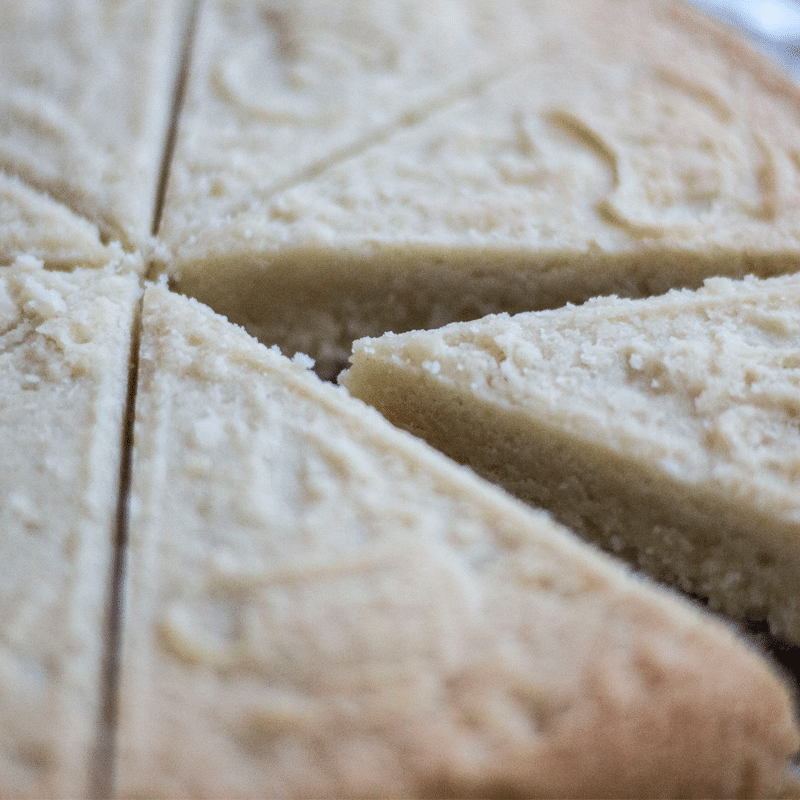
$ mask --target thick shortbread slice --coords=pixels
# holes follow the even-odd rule
[[[304,135],[280,149],[273,125],[252,108],[243,111],[244,83],[236,101],[200,72],[184,128],[166,208],[164,236],[175,257],[169,267],[174,284],[239,323],[264,342],[313,354],[323,368],[348,354],[353,337],[443,324],[492,312],[553,307],[599,294],[652,295],[676,286],[698,286],[708,274],[774,274],[800,268],[800,90],[768,62],[710,19],[681,5],[657,0],[591,0],[573,3],[518,2],[498,8],[526,34],[526,47],[503,72],[412,118],[376,142],[366,137],[358,152],[295,176],[295,185],[277,186],[265,153],[291,161],[293,151],[303,152]],[[349,87],[362,84],[343,69],[331,78],[322,69],[336,56],[349,65],[356,38],[375,61],[385,38],[353,26],[348,41],[334,40],[310,55],[316,93],[299,93],[318,113]],[[502,63],[504,46],[486,41]],[[244,66],[232,73],[242,83],[248,74]],[[363,117],[373,109],[365,95]]]
[[[797,745],[791,705],[772,672],[728,629],[674,596],[645,583],[557,526],[385,422],[377,413],[257,341],[198,303],[153,285],[145,297],[133,461],[131,522],[126,572],[116,775],[118,796],[276,797],[567,796],[751,796],[775,791],[786,759]]]
[[[18,178],[100,228],[105,240],[121,240],[125,246],[142,246],[150,237],[179,61],[181,57],[183,25],[191,0],[184,0],[4,0],[0,5],[0,171]]]
[[[0,270],[0,584],[0,797],[85,797],[101,791],[102,756],[108,732],[103,720],[105,639],[112,574],[132,327],[140,290],[135,275],[120,276],[104,269],[77,269],[69,274],[47,271],[29,257]]]
[[[647,300],[597,299],[578,307],[484,320],[356,343],[351,371],[341,377],[352,393],[379,408],[388,418],[531,503],[552,510],[560,520],[587,537],[624,556],[656,578],[710,599],[712,606],[734,616],[768,620],[774,633],[800,644],[800,277],[787,276],[765,280],[710,279],[699,292],[682,291]]]

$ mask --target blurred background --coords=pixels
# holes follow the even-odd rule
[[[759,49],[782,63],[791,73],[796,81],[800,84],[800,4],[795,0],[691,0],[692,3],[719,18],[733,24],[749,33]]]

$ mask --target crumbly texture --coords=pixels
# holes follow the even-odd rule
[[[266,343],[310,353],[324,370],[349,354],[352,338],[478,317],[490,312],[541,309],[602,294],[645,295],[700,284],[707,275],[777,274],[800,267],[800,90],[732,34],[682,5],[654,0],[596,0],[579,3],[512,2],[492,5],[496,18],[488,28],[471,2],[433,4],[439,15],[459,9],[453,35],[435,43],[439,69],[430,80],[415,68],[431,59],[428,44],[381,9],[363,25],[346,24],[365,4],[340,4],[344,23],[322,44],[307,1],[247,20],[248,39],[237,38],[243,13],[238,4],[209,2],[175,160],[162,231],[173,258],[163,266],[177,288],[211,305]],[[448,83],[439,74],[452,61],[466,63]],[[332,97],[344,97],[340,116],[329,112]],[[270,75],[268,96],[254,79]],[[399,110],[393,93],[402,89],[406,106]]]
[[[774,633],[800,644],[800,505],[796,488],[800,469],[800,277],[789,276],[767,280],[710,279],[700,292],[676,292],[649,300],[596,299],[579,307],[485,320],[356,343],[351,371],[341,377],[352,393],[376,406],[393,422],[411,430],[529,502],[550,509],[567,525],[627,558],[657,578],[710,599],[712,606],[734,616],[768,620]]]
[[[121,277],[108,270],[76,270],[70,274],[43,271],[41,263],[27,257],[0,270],[0,532],[0,709],[0,796],[16,798],[85,797],[96,791],[98,749],[109,732],[102,726],[102,670],[116,528],[122,425],[126,406],[131,335],[139,288],[134,276]]]
[[[118,245],[103,245],[98,228],[49,197],[33,190],[17,179],[9,177],[0,172],[0,265],[12,264],[19,256],[32,256],[55,269],[69,269],[78,266],[104,266],[114,259],[121,259],[122,252]]]
[[[765,663],[727,628],[664,591],[644,583],[540,514],[531,511],[392,426],[373,411],[193,301],[154,285],[146,290],[136,419],[116,769],[119,796],[276,797],[577,796],[749,796],[776,791],[788,757],[797,745],[791,703]]]
[[[99,228],[104,240],[120,240],[125,246],[143,247],[151,234],[156,194],[181,49],[182,21],[188,0],[121,0],[111,3],[98,0],[5,0],[0,5],[0,170],[21,180]]]

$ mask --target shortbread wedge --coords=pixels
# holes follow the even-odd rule
[[[0,5],[0,171],[18,178],[100,228],[105,240],[119,240],[127,247],[140,247],[147,243],[153,224],[158,186],[172,109],[173,96],[183,45],[183,33],[191,0],[4,0]]]
[[[164,237],[174,259],[165,267],[180,290],[202,300],[267,343],[313,355],[324,372],[348,356],[353,338],[479,317],[487,313],[554,307],[600,294],[650,295],[678,286],[699,286],[707,275],[775,274],[800,269],[800,90],[773,65],[715,22],[683,5],[657,0],[589,0],[566,4],[530,1],[498,6],[527,36],[527,48],[493,77],[408,120],[375,142],[366,137],[357,151],[294,175],[294,185],[277,186],[266,154],[292,162],[292,152],[303,152],[304,134],[279,151],[273,123],[241,105],[257,91],[237,51],[237,103],[199,72],[205,96],[190,98],[165,210]],[[300,93],[319,114],[360,85],[364,75],[320,77],[322,66],[337,58],[349,65],[360,29],[354,26],[347,41],[333,40],[314,63],[318,99]],[[361,47],[377,59],[383,39],[365,26]],[[364,117],[374,102],[364,94]]]
[[[138,383],[120,673],[117,796],[221,797],[630,796],[755,796],[776,791],[788,757],[797,745],[792,706],[771,669],[728,628],[683,601],[632,576],[618,564],[383,420],[378,414],[193,301],[155,285],[146,290]]]
[[[88,797],[102,792],[102,756],[109,733],[103,714],[106,690],[103,667],[116,535],[121,452],[127,395],[132,326],[140,289],[132,268],[125,277],[104,269],[78,269],[68,274],[43,270],[41,263],[26,257],[0,270],[0,703],[0,796],[9,798]]]
[[[787,276],[765,280],[709,279],[701,291],[677,291],[649,300],[597,299],[578,307],[485,320],[356,343],[352,369],[341,378],[352,393],[377,407],[390,419],[534,505],[550,509],[564,524],[630,560],[653,577],[709,599],[713,607],[733,616],[769,621],[773,633],[800,645],[800,277]]]

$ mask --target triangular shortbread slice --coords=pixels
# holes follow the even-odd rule
[[[244,326],[261,340],[329,362],[348,355],[353,337],[439,325],[496,311],[518,311],[554,307],[600,294],[653,295],[677,286],[698,286],[707,275],[775,274],[800,267],[800,90],[763,58],[706,17],[683,6],[657,0],[592,0],[567,4],[534,3],[499,9],[528,33],[528,48],[509,71],[407,124],[349,158],[276,193],[269,170],[253,169],[252,153],[261,136],[270,141],[272,128],[251,113],[228,111],[223,132],[214,140],[187,124],[177,158],[164,235],[175,256],[170,268],[176,286]],[[340,41],[327,58],[352,56]],[[206,98],[202,123],[216,109],[219,102]],[[203,168],[190,182],[185,174],[199,165]],[[210,173],[230,176],[214,182],[205,179]],[[202,146],[203,161],[190,149]]]
[[[597,299],[579,307],[485,320],[356,343],[352,370],[342,378],[352,393],[379,408],[390,420],[421,435],[437,447],[531,503],[548,508],[573,529],[634,561],[651,575],[709,599],[714,607],[736,616],[768,620],[775,634],[800,642],[800,277],[790,276],[765,280],[710,279],[699,292],[675,292],[649,300]]]
[[[109,5],[101,0],[4,0],[0,5],[0,170],[23,181],[99,227],[108,240],[120,240],[127,246],[142,246],[150,237],[175,85],[183,46],[182,27],[192,0],[120,0]]]
[[[113,561],[132,330],[140,289],[135,275],[119,276],[106,269],[77,269],[70,274],[46,271],[31,258],[0,268],[0,704],[0,795],[6,798],[83,797],[103,793],[103,756],[106,739],[104,665]]]
[[[196,302],[154,285],[145,295],[133,462],[131,520],[126,570],[116,775],[119,796],[355,797],[486,796],[732,796],[774,791],[785,760],[796,745],[791,705],[769,668],[728,629],[674,596],[641,581],[549,520],[503,494],[382,419],[375,411],[318,379]]]

